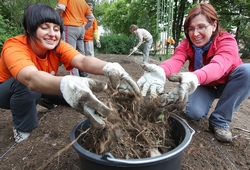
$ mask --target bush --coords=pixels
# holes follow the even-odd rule
[[[111,35],[111,34],[109,35],[101,36],[100,41],[102,46],[99,50],[98,48],[98,53],[109,54],[129,54],[130,50],[133,46],[134,45],[132,40],[126,35],[120,34],[122,35]]]

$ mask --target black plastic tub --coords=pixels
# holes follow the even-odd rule
[[[119,159],[115,158],[109,153],[104,154],[103,156],[92,153],[82,147],[82,140],[85,136],[83,135],[78,141],[73,144],[73,147],[76,151],[80,159],[81,165],[81,170],[178,170],[181,168],[181,164],[183,152],[188,145],[191,141],[194,131],[187,123],[187,122],[178,116],[173,115],[168,119],[172,126],[172,136],[175,143],[177,147],[170,151],[159,156],[154,157],[150,158],[134,159]],[[90,123],[88,119],[84,119],[76,125],[72,130],[70,134],[70,140],[72,141],[76,139],[80,134],[79,129],[86,130],[90,127]]]

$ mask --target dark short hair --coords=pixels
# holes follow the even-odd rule
[[[48,22],[56,24],[60,26],[60,31],[62,36],[63,30],[63,22],[61,16],[51,7],[45,4],[32,4],[27,6],[24,12],[23,22],[23,26],[25,30],[26,35],[31,39],[35,39],[39,40],[36,34],[36,31],[39,26],[40,25],[46,22]]]

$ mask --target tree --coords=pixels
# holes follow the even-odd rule
[[[236,1],[230,0],[223,1],[223,3],[219,3],[219,2],[215,0],[211,0],[210,2],[216,9],[220,18],[221,26],[229,32],[235,35],[235,37],[239,45],[241,56],[243,58],[250,58],[250,44],[249,40],[250,36],[250,25],[249,21],[250,11],[250,1],[244,0],[240,0]]]
[[[174,7],[173,22],[173,26],[172,30],[173,38],[174,38],[176,42],[175,44],[175,48],[178,45],[180,40],[184,38],[183,29],[183,24],[184,18],[187,13],[191,7],[191,4],[186,0],[174,0]]]

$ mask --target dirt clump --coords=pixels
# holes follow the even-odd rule
[[[115,158],[132,159],[136,159],[150,157],[152,156],[154,150],[158,150],[161,154],[169,151],[176,147],[176,146],[170,134],[171,128],[168,121],[169,113],[163,109],[159,109],[159,104],[157,99],[141,98],[136,97],[134,94],[128,94],[121,92],[116,92],[110,95],[109,99],[111,99],[107,105],[112,106],[113,110],[113,113],[105,119],[106,127],[102,130],[91,129],[88,134],[83,143],[82,142],[82,147],[91,152],[99,155],[103,155],[107,152],[111,153]]]

